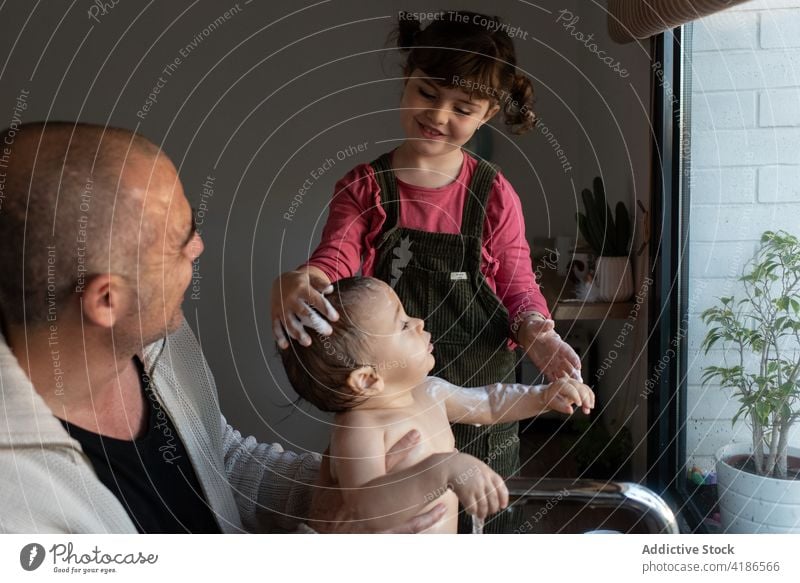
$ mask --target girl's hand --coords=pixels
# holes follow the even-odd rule
[[[330,335],[333,331],[328,320],[335,321],[340,316],[323,294],[332,293],[333,287],[327,279],[309,269],[283,273],[274,281],[271,294],[271,317],[273,324],[273,332],[280,349],[287,349],[289,344],[286,334],[306,346],[311,345],[311,338],[306,331],[306,326],[323,335]]]
[[[589,414],[595,403],[595,396],[590,387],[574,379],[565,376],[547,386],[542,393],[542,399],[548,409],[554,410],[568,415],[573,413],[573,405],[581,407],[584,414]]]
[[[580,380],[581,361],[575,352],[554,330],[554,324],[552,320],[529,320],[519,335],[521,345],[531,360],[545,376],[551,382],[566,376]]]

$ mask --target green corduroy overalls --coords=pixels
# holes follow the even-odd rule
[[[497,382],[515,382],[515,353],[508,349],[509,320],[508,311],[487,284],[480,270],[483,228],[487,201],[497,172],[495,167],[483,160],[479,161],[472,179],[463,210],[460,234],[430,232],[400,227],[397,183],[387,153],[372,162],[386,219],[377,244],[374,276],[393,286],[409,316],[424,319],[426,328],[432,335],[436,365],[431,374],[459,386],[481,386]],[[457,449],[481,459],[505,479],[519,469],[518,422],[486,426],[452,423]],[[508,513],[487,517],[484,529],[485,533],[506,532],[514,526]],[[472,532],[472,518],[460,509],[458,533]]]

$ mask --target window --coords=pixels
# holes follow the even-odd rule
[[[676,495],[678,509],[691,516],[690,527],[703,531],[717,531],[714,453],[729,442],[751,442],[750,427],[741,420],[733,427],[731,421],[740,406],[730,391],[713,384],[702,385],[703,367],[723,364],[726,354],[717,346],[706,355],[700,347],[708,330],[699,314],[719,303],[718,297],[741,293],[741,269],[752,256],[764,231],[781,229],[800,236],[800,69],[792,66],[800,61],[800,2],[786,2],[783,9],[770,9],[758,2],[748,3],[697,21],[663,37],[656,62],[663,63],[658,130],[663,222],[659,225],[662,247],[654,318],[658,318],[650,350],[651,379],[657,374],[660,393],[649,408],[652,427],[649,458],[655,485]],[[799,445],[800,435],[796,426],[789,443]]]

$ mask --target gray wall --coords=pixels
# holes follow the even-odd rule
[[[317,243],[334,182],[356,163],[368,161],[402,139],[396,109],[401,89],[398,60],[385,41],[398,10],[432,9],[423,3],[331,1],[314,7],[311,3],[190,1],[151,2],[123,0],[104,12],[88,0],[43,5],[19,0],[3,3],[0,22],[0,123],[9,124],[22,91],[26,109],[16,108],[25,121],[62,118],[133,128],[162,145],[178,166],[190,200],[205,209],[201,228],[207,249],[198,267],[199,280],[186,296],[185,311],[201,341],[219,386],[223,411],[241,431],[280,441],[290,447],[318,449],[326,445],[326,418],[306,406],[298,411],[276,355],[268,321],[269,286],[275,275],[303,261]],[[468,9],[497,14],[528,33],[527,39],[516,39],[520,66],[533,76],[537,90],[537,111],[567,154],[573,170],[564,172],[547,138],[540,131],[518,138],[496,131],[494,156],[522,197],[529,239],[575,233],[576,194],[596,175],[603,174],[611,200],[649,199],[649,45],[613,45],[605,32],[604,2],[441,2],[435,8]],[[564,8],[580,17],[573,30],[590,35],[631,74],[625,79],[610,69],[555,20]],[[311,172],[330,157],[336,163],[314,183],[290,223],[283,218],[290,200]],[[338,161],[335,155],[347,146],[367,142],[366,151]],[[145,112],[149,92],[159,84],[156,100]],[[213,192],[203,196],[203,183],[212,176]]]

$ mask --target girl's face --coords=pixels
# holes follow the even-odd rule
[[[414,69],[407,79],[401,102],[401,123],[409,145],[420,154],[431,156],[445,154],[458,149],[470,139],[478,128],[497,113],[500,107],[486,99],[470,98],[469,94],[461,89],[452,87],[444,87],[426,77],[425,73],[419,69]]]

